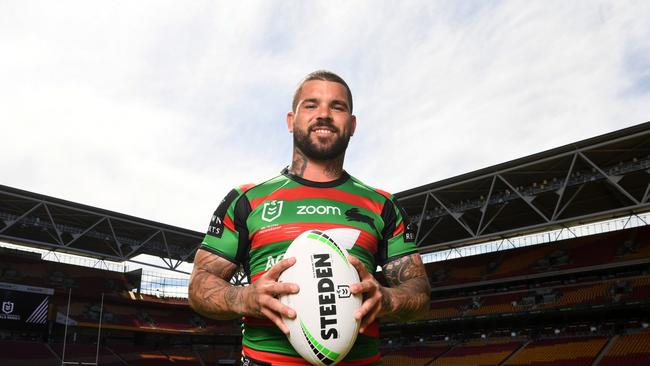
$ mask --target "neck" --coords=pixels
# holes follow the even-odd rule
[[[292,174],[311,181],[318,182],[327,182],[340,178],[343,172],[344,153],[332,160],[316,160],[310,159],[298,149],[294,147],[293,154],[292,163],[288,170]]]

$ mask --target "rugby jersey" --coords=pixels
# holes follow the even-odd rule
[[[313,182],[294,175],[285,168],[279,176],[257,185],[246,185],[233,189],[221,202],[212,217],[209,228],[202,244],[202,248],[222,257],[237,265],[241,265],[252,283],[282,258],[289,244],[304,231],[315,229],[322,231],[351,254],[359,258],[369,272],[374,274],[376,267],[416,251],[413,226],[409,225],[404,212],[395,202],[391,195],[383,191],[369,187],[345,172],[338,180],[327,182]],[[278,365],[307,364],[293,348],[284,334],[270,320],[245,317],[243,332],[243,353],[250,358]],[[353,348],[340,364],[356,365],[380,363],[378,325],[376,321],[364,334],[359,334]]]

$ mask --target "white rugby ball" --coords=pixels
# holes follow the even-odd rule
[[[288,338],[295,350],[306,360],[314,365],[333,365],[342,360],[352,347],[358,334],[360,322],[354,319],[354,313],[361,305],[363,296],[351,294],[349,285],[359,282],[358,272],[347,259],[348,252],[336,243],[326,234],[317,230],[310,230],[300,234],[289,246],[283,258],[296,257],[296,263],[280,275],[279,282],[296,283],[300,289],[299,293],[280,296],[279,300],[284,304],[294,309],[297,315],[295,319],[283,318],[290,331]]]

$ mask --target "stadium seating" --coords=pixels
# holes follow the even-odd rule
[[[409,346],[401,348],[384,356],[382,360],[385,366],[422,366],[426,365],[434,359],[450,349],[449,345],[443,344],[430,344],[428,345],[421,345]]]
[[[558,290],[561,294],[557,301],[550,304],[543,305],[543,307],[559,307],[571,305],[586,304],[591,304],[602,303],[611,298],[608,290],[614,281],[609,281],[600,283],[578,286],[568,286],[559,288]]]
[[[463,298],[461,299],[433,301],[431,301],[428,319],[434,319],[449,318],[453,317],[462,316],[462,309],[467,308],[472,300],[467,298]]]
[[[93,345],[83,345],[67,343],[65,349],[65,362],[75,362],[94,363],[96,359],[100,365],[113,366],[123,366],[123,364],[118,357],[104,347],[99,347],[99,353],[97,353],[97,348]],[[58,343],[51,346],[59,358],[63,357],[63,343]]]
[[[481,315],[486,314],[509,313],[515,312],[517,310],[513,303],[521,299],[523,293],[519,292],[506,294],[487,296],[481,299],[479,308],[470,310],[468,315]]]
[[[439,262],[427,263],[426,268],[433,285],[438,287],[451,285],[466,284],[483,280],[508,278],[575,268],[582,268],[604,264],[629,262],[635,260],[650,258],[650,232],[650,226],[634,228],[537,245]],[[590,252],[588,256],[582,255],[586,252]]]
[[[497,342],[477,341],[455,347],[440,357],[434,360],[431,366],[481,366],[498,365],[522,345],[522,342]]]
[[[172,366],[176,364],[166,355],[159,351],[142,349],[137,347],[125,346],[113,346],[112,348],[121,358],[131,366],[155,366],[159,365],[163,366],[167,365]]]
[[[617,366],[621,365],[628,366],[645,366],[650,365],[650,333],[643,333],[633,334],[620,336],[615,342],[604,357],[598,364],[598,366]]]
[[[528,344],[511,358],[505,365],[557,366],[590,366],[607,341],[606,337],[581,337],[572,339],[552,339],[535,341]]]
[[[212,333],[234,335],[239,335],[241,330],[237,323],[232,321],[218,321],[202,318],[191,310],[188,305],[171,305],[149,304],[143,301],[131,301],[117,304],[105,302],[103,309],[102,327],[109,329],[118,329],[140,331],[196,333]],[[97,327],[101,305],[97,302],[79,301],[75,300],[70,303],[69,317],[81,326]],[[67,303],[63,303],[64,299],[60,297],[54,300],[59,312],[63,314],[67,313]],[[170,311],[174,311],[174,317],[169,316]]]
[[[16,341],[4,341],[0,341],[0,365],[23,366],[60,366],[60,361],[48,347],[44,343]]]
[[[204,361],[205,365],[216,365],[219,361],[228,360],[235,361],[239,360],[241,352],[241,347],[225,346],[200,346],[202,347],[197,347],[197,351],[203,361]]]
[[[37,259],[32,256],[22,255],[2,250],[0,254],[0,281],[5,282],[50,288],[58,292],[67,294],[68,288],[77,289],[82,289],[85,295],[98,295],[102,293],[109,295],[121,295],[135,287],[128,282],[126,275],[121,273]]]
[[[200,362],[193,350],[189,347],[182,348],[177,348],[167,349],[161,350],[161,353],[167,356],[170,361],[175,365],[180,366],[196,366],[200,365]]]

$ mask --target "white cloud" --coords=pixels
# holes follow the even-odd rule
[[[386,189],[398,191],[537,152],[648,120],[650,101],[650,64],[644,51],[650,49],[650,5],[646,2],[455,2],[300,1],[210,2],[26,2],[0,3],[0,123],[3,133],[0,167],[5,173],[0,183],[201,231],[221,197],[236,184],[260,181],[278,172],[290,159],[290,135],[285,132],[284,119],[295,83],[305,74],[317,68],[329,68],[343,75],[352,86],[360,126],[351,144],[347,169],[355,176]]]

